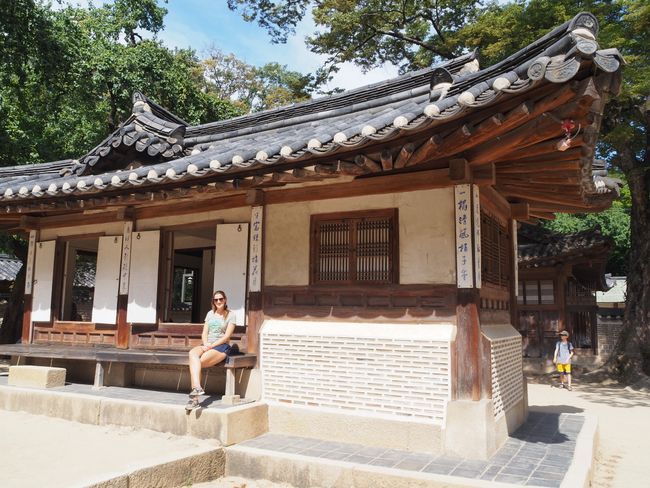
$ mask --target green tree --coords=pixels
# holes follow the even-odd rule
[[[226,54],[212,46],[206,59],[202,61],[208,91],[220,98],[230,100],[251,111],[260,111],[310,99],[325,79],[322,73],[312,74],[302,74],[298,72],[289,70],[286,65],[274,62],[268,63],[260,67],[256,67],[238,59],[234,54]]]
[[[138,89],[191,123],[200,123],[232,117],[243,113],[243,109],[205,90],[203,67],[192,50],[169,50],[154,37],[162,29],[165,10],[154,0],[117,0],[103,7],[74,8],[70,7],[57,11],[37,0],[0,0],[0,133],[0,166],[50,161],[81,156],[91,149],[130,115],[132,107],[131,94]],[[11,342],[19,337],[23,304],[24,270],[17,277],[0,333],[0,341]],[[11,252],[24,261],[26,250],[25,241],[16,236],[0,235],[0,249]]]
[[[286,42],[287,37],[295,32],[296,25],[305,17],[308,8],[312,6],[311,14],[318,30],[305,41],[313,52],[328,56],[327,64],[332,70],[340,63],[350,60],[366,70],[388,62],[397,65],[404,71],[430,65],[436,59],[453,57],[461,53],[464,47],[455,41],[455,33],[476,18],[482,2],[466,0],[323,0],[314,4],[308,0],[288,0],[275,2],[267,0],[228,0],[229,8],[240,12],[245,20],[257,23],[269,33],[273,42]]]
[[[629,186],[630,202],[630,242],[628,260],[628,289],[623,333],[609,364],[612,369],[629,379],[642,371],[650,375],[650,285],[650,206],[650,20],[650,3],[644,0],[537,0],[504,2],[390,1],[323,0],[314,4],[305,0],[228,0],[229,8],[242,12],[245,20],[254,21],[268,30],[275,42],[285,41],[313,4],[311,13],[319,30],[306,40],[313,52],[329,55],[328,63],[352,61],[364,70],[390,61],[404,70],[427,66],[434,60],[444,59],[474,48],[479,48],[484,66],[504,58],[582,11],[592,11],[601,21],[600,44],[618,48],[627,61],[621,94],[609,103],[602,125],[602,134],[598,151],[624,175]],[[621,229],[625,211],[615,206],[610,212],[613,228]]]

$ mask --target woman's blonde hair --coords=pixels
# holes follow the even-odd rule
[[[213,313],[216,313],[217,309],[214,298],[216,294],[221,294],[225,300],[224,306],[225,314],[226,318],[229,314],[229,310],[227,304],[227,296],[224,291],[220,290],[219,290],[212,292],[211,306]]]

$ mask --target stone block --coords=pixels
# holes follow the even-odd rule
[[[9,373],[8,384],[12,386],[42,388],[47,388],[60,387],[65,385],[66,373],[66,368],[39,366],[17,365],[9,367]]]

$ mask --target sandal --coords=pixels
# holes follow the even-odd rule
[[[200,396],[205,394],[205,391],[201,388],[193,388],[189,394],[190,397]]]
[[[198,398],[193,398],[188,401],[188,402],[185,407],[186,411],[191,411],[200,408],[200,404],[198,400]]]

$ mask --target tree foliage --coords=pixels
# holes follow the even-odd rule
[[[154,0],[119,0],[101,7],[76,8],[70,7],[56,11],[34,0],[1,0],[6,14],[0,17],[0,164],[9,165],[77,157],[92,148],[129,115],[132,107],[131,97],[134,91],[142,91],[192,124],[227,118],[241,114],[243,109],[205,90],[202,65],[192,50],[170,50],[155,38],[146,40],[144,34],[154,35],[162,29],[165,10]]]
[[[317,89],[326,80],[318,74],[305,74],[295,71],[289,70],[286,65],[275,62],[268,63],[260,67],[256,67],[239,59],[233,54],[226,54],[217,48],[213,46],[209,51],[208,56],[202,62],[207,90],[220,98],[233,101],[248,111],[260,111],[310,99]]]
[[[350,60],[365,70],[390,62],[405,71],[431,65],[435,59],[455,57],[465,49],[456,39],[457,32],[465,25],[474,21],[480,10],[482,2],[467,0],[324,0],[314,4],[308,0],[288,0],[275,2],[268,0],[228,0],[229,7],[242,13],[244,19],[258,24],[267,30],[273,42],[285,42],[305,15],[309,6],[314,6],[311,12],[317,31],[306,40],[307,44],[313,52],[326,55],[330,68]]]

